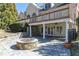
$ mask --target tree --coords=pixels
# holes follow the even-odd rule
[[[17,18],[17,14],[16,5],[13,3],[7,3],[3,4],[5,3],[0,3],[0,29],[4,29],[11,24],[15,23],[18,17]]]
[[[76,30],[79,31],[79,17],[77,17],[76,20]]]
[[[79,16],[76,20],[76,25],[78,25],[79,27]]]

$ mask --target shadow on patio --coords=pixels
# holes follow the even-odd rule
[[[10,48],[14,50],[20,50],[22,49],[18,49],[16,46],[16,44],[15,44],[10,47]]]
[[[46,56],[69,56],[70,54],[70,50],[65,48],[64,48],[63,44],[49,44],[42,46],[35,50],[33,50],[33,52],[37,52],[41,55]]]

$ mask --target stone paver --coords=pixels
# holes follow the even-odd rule
[[[16,41],[19,39],[17,34],[16,36],[14,36],[6,38],[6,40],[0,42],[0,56],[6,56],[4,55],[11,56],[69,56],[70,54],[70,50],[65,48],[64,47],[62,41],[60,44],[59,41],[53,40],[55,41],[52,40],[51,42],[41,43],[40,43],[38,48],[30,50],[17,50],[15,47]]]
[[[40,53],[39,54],[39,55],[48,56],[70,56],[71,55],[70,50],[71,49],[68,49],[64,48],[63,43],[64,42],[60,42],[60,44],[57,40],[53,40],[53,41],[47,43],[43,43],[39,45],[41,46],[37,49],[33,51],[36,52]]]

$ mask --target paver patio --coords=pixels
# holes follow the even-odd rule
[[[57,40],[54,40],[46,42],[42,43],[44,42],[40,43],[39,44],[38,46],[40,47],[30,50],[20,50],[16,49],[15,44],[16,46],[16,42],[18,39],[18,35],[14,36],[5,38],[7,39],[5,40],[0,42],[0,56],[6,56],[4,55],[11,56],[67,56],[72,55],[70,53],[70,49],[68,49],[64,48],[63,44],[64,43]]]

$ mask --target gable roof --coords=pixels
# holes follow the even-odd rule
[[[40,9],[42,8],[35,3],[32,3],[33,5],[39,9]]]
[[[56,8],[67,4],[69,3],[54,3],[53,9],[54,8]]]

